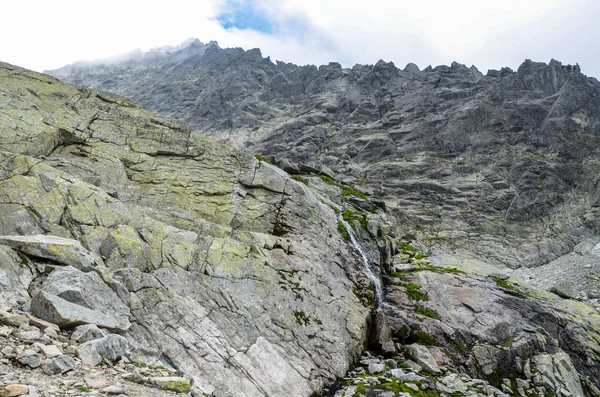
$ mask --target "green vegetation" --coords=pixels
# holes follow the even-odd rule
[[[347,197],[345,196],[350,196],[352,195],[358,198],[368,201],[368,197],[364,194],[350,187],[346,186],[339,186],[342,190],[342,196]]]
[[[398,271],[391,274],[393,277],[402,278],[406,275],[411,274],[422,271],[428,271],[435,272],[440,274],[444,274],[467,275],[464,271],[454,268],[449,268],[437,266],[429,264],[424,265],[418,265],[417,267]]]
[[[395,334],[398,338],[403,340],[404,339],[408,338],[410,334],[410,328],[406,325],[402,325]]]
[[[416,343],[425,346],[438,346],[440,345],[436,338],[430,335],[425,331],[420,328],[415,326],[412,329],[405,325],[403,325],[400,329],[394,332],[394,337],[398,338],[403,344],[409,344]]]
[[[350,224],[354,229],[354,221],[358,221],[363,229],[363,230],[367,230],[367,226],[366,215],[364,212],[351,210],[346,210],[342,212],[342,216],[344,220]]]
[[[438,320],[440,320],[439,312],[438,314],[435,310],[419,305],[417,305],[414,311],[418,314],[428,317]]]
[[[511,336],[506,342],[501,345],[506,348],[511,348],[514,340],[514,336]]]
[[[340,220],[338,220],[338,230],[341,234],[346,240],[350,240],[350,236],[348,231],[346,228],[345,224]]]
[[[408,255],[411,260],[417,259],[416,260],[424,259],[430,256],[429,255],[429,254],[421,252],[415,247],[409,244],[408,242],[400,240],[396,242],[396,245],[400,248],[402,253]]]
[[[301,175],[295,174],[293,175],[291,175],[291,179],[296,180],[296,181],[304,183],[306,186],[307,182]]]
[[[534,296],[518,288],[514,285],[505,280],[495,277],[490,276],[489,278],[493,280],[500,288],[514,292],[518,296],[522,297],[523,298],[528,297],[532,297]]]
[[[397,395],[401,393],[408,393],[412,397],[440,397],[440,395],[437,391],[427,388],[426,390],[423,386],[423,382],[409,382],[420,387],[418,391],[417,391],[405,385],[403,381],[396,379],[386,379],[386,382],[376,384],[362,383],[356,385],[356,395],[372,395],[368,392],[372,390],[390,391]],[[464,393],[458,392],[454,392],[448,397],[462,397]],[[346,385],[352,384],[351,380],[347,380]],[[376,376],[365,376],[371,378]]]
[[[265,157],[260,154],[255,154],[254,157],[258,160],[264,162],[268,164],[271,164],[269,160]]]
[[[82,392],[90,392],[90,388],[86,386],[82,386],[78,389]]]
[[[417,301],[428,301],[429,297],[425,293],[421,292],[421,286],[417,284],[412,283],[408,283],[405,287],[406,287],[406,292],[410,299]]]
[[[298,324],[306,326],[306,325],[310,324],[310,318],[302,311],[296,311],[295,310],[294,315]]]
[[[325,175],[318,175],[318,176],[321,180],[327,184],[334,186],[338,186],[338,184],[331,178]]]
[[[416,338],[415,343],[426,346],[439,346],[439,343],[436,338],[430,335],[426,332],[422,330],[417,330],[414,334]]]
[[[321,180],[327,184],[338,187],[342,190],[341,195],[345,197],[353,195],[358,198],[368,201],[368,197],[364,194],[348,186],[338,184],[332,178],[325,175],[317,175]]]

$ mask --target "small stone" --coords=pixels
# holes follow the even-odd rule
[[[36,331],[17,331],[14,335],[16,338],[22,341],[35,341],[40,340],[41,336],[41,334],[39,330],[34,330]]]
[[[407,346],[407,353],[420,365],[424,368],[424,370],[431,374],[439,374],[441,371],[434,358],[427,347],[421,345],[415,344]]]
[[[57,331],[53,328],[48,327],[43,330],[44,334],[54,339],[58,338],[59,334],[58,335]]]
[[[127,391],[125,389],[122,385],[112,385],[110,386],[105,388],[100,391],[108,395],[118,395],[122,394],[127,395]]]
[[[9,359],[14,358],[17,356],[16,352],[14,348],[10,346],[5,346],[0,352],[4,357]]]
[[[415,372],[417,373],[421,372],[423,368],[418,364],[411,360],[406,360],[405,363],[411,369]]]
[[[502,273],[490,273],[489,276],[490,277],[502,280],[507,280],[511,277],[507,275]]]
[[[373,374],[382,372],[386,369],[385,368],[384,364],[378,363],[371,363],[373,364],[369,364],[368,371],[369,373]]]
[[[27,385],[17,384],[11,384],[13,385],[9,385],[5,386],[4,390],[0,392],[0,397],[13,397],[20,396],[28,394],[29,389]]]
[[[103,377],[97,376],[93,376],[89,375],[91,376],[86,376],[85,375],[84,380],[87,386],[92,389],[100,389],[105,388],[109,386],[108,381]]]
[[[411,383],[404,383],[405,386],[417,392],[419,391],[419,387],[415,384]]]
[[[5,337],[5,338],[11,335],[14,330],[14,328],[7,326],[0,326],[0,337]]]
[[[117,360],[128,352],[129,348],[129,344],[125,338],[119,335],[111,334],[99,339],[90,341],[83,344],[77,348],[77,355],[85,365],[96,366],[102,362],[102,357],[112,361]]]
[[[386,359],[384,363],[387,369],[388,368],[397,368],[398,365],[396,361],[392,359]]]
[[[23,365],[29,366],[31,368],[38,368],[41,364],[41,360],[38,354],[32,350],[27,350],[22,353],[16,358],[19,363]]]
[[[69,371],[75,368],[75,364],[73,360],[70,356],[63,355],[54,359],[48,364],[44,370],[47,374],[51,375],[55,375],[64,373]]]
[[[394,355],[396,353],[396,349],[393,341],[388,341],[383,343],[381,348],[383,353],[386,357],[390,357]]]
[[[59,356],[63,354],[59,348],[55,345],[39,345],[40,349],[47,358],[53,358]]]
[[[29,321],[30,324],[40,329],[40,330],[44,330],[48,328],[53,329],[56,333],[60,332],[60,328],[55,324],[49,322],[38,318],[30,314],[27,314]]]
[[[1,312],[0,315],[0,324],[8,325],[16,327],[22,326],[20,325],[24,324],[29,324],[29,320],[26,316],[18,314],[5,312]]]
[[[41,397],[36,387],[30,385],[28,388],[28,392],[27,396],[30,397]]]
[[[71,355],[75,355],[77,352],[77,347],[75,346],[70,345],[65,348],[65,353]]]

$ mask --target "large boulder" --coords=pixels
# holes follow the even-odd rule
[[[84,365],[91,366],[95,366],[101,363],[105,359],[111,361],[117,360],[129,353],[129,345],[126,339],[119,335],[111,334],[102,338],[89,341],[80,345],[77,349],[77,355],[81,360]]]
[[[126,331],[131,325],[129,321],[130,310],[121,300],[115,292],[106,285],[97,273],[85,273],[71,266],[67,266],[53,271],[32,299],[31,310],[34,315],[64,328],[68,328],[83,324],[92,324],[116,331]]]
[[[32,236],[0,236],[0,244],[6,245],[16,250],[32,256],[51,260],[62,264],[69,265],[85,270],[93,267],[102,264],[101,258],[97,255],[92,253],[82,246],[79,241],[51,235],[36,235]]]
[[[24,260],[12,249],[4,245],[0,245],[0,310],[7,310],[18,305],[19,302],[28,302],[30,299],[28,292],[29,285],[33,279],[33,274],[29,267],[25,265]]]

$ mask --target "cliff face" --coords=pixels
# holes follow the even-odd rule
[[[130,103],[96,91],[74,88],[50,77],[0,63],[0,235],[9,236],[0,238],[3,278],[0,284],[0,309],[21,308],[68,329],[87,322],[126,335],[132,350],[131,359],[175,368],[189,375],[200,375],[205,383],[229,395],[290,395],[307,396],[338,377],[343,376],[362,349],[370,312],[353,293],[354,281],[360,282],[359,265],[337,230],[337,221],[333,210],[318,199],[303,183],[290,179],[286,173],[252,156],[206,138],[201,134],[154,115]],[[275,236],[272,230],[278,227],[288,231]]]

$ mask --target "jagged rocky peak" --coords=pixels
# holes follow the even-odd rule
[[[594,207],[584,203],[594,195],[596,135],[600,129],[599,82],[582,74],[577,66],[563,65],[553,59],[549,64],[526,61],[515,72],[507,68],[482,74],[478,69],[457,63],[420,69],[410,64],[400,71],[392,62],[379,61],[373,65],[356,65],[349,69],[335,62],[317,67],[272,62],[239,49],[226,49],[184,61],[165,58],[147,67],[112,70],[91,69],[83,73],[73,73],[64,79],[77,84],[106,89],[134,100],[166,116],[173,117],[213,137],[272,158],[275,163],[322,164],[335,172],[341,179],[361,184],[381,195],[388,208],[398,212],[405,228],[414,229],[423,237],[444,236],[438,242],[462,243],[478,257],[515,268],[542,265],[568,253],[588,236],[595,235],[595,221],[585,222],[585,234],[579,229],[576,239],[567,238],[576,227],[569,219],[579,217],[594,219]],[[178,81],[190,82],[182,88]],[[547,232],[551,223],[555,233]]]

